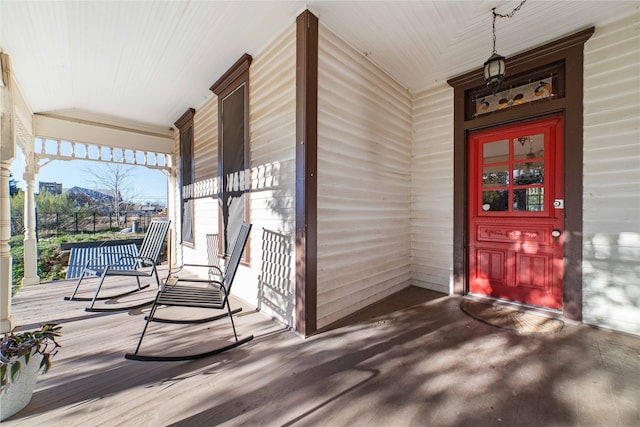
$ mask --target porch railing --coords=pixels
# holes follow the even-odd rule
[[[97,212],[74,212],[70,213],[50,212],[36,212],[36,234],[38,238],[58,237],[67,234],[93,234],[106,231],[120,231],[124,230],[144,233],[152,219],[166,217],[166,215],[156,212],[129,212],[120,215],[119,221],[116,221],[116,215],[112,213],[104,214]],[[16,236],[24,233],[23,213],[14,213],[11,220],[11,235]]]

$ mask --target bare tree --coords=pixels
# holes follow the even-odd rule
[[[136,171],[134,166],[122,164],[103,163],[99,164],[92,168],[83,170],[93,178],[89,181],[96,186],[95,190],[107,193],[110,197],[109,204],[116,217],[116,225],[120,227],[120,212],[122,207],[127,205],[128,202],[136,197],[134,184],[136,175]]]

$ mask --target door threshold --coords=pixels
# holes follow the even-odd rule
[[[479,294],[472,293],[468,293],[462,296],[464,298],[483,303],[492,305],[497,307],[506,308],[519,311],[524,311],[536,314],[543,317],[554,318],[563,318],[563,314],[562,310],[558,310],[521,303]]]

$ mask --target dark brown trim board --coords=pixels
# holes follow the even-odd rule
[[[195,115],[196,110],[192,108],[188,108],[183,115],[173,124],[180,130],[192,121]]]
[[[447,81],[454,89],[454,236],[453,269],[455,294],[464,294],[468,290],[467,275],[467,215],[467,168],[468,164],[466,141],[468,133],[477,130],[559,113],[563,114],[565,130],[564,140],[565,144],[564,166],[565,174],[565,223],[563,315],[568,319],[582,320],[582,228],[583,224],[582,199],[583,185],[582,181],[583,165],[582,161],[583,141],[583,54],[584,44],[594,32],[593,27],[538,47],[534,48],[506,60],[507,77],[502,86],[507,88],[510,84],[553,64],[560,64],[564,71],[564,96],[545,102],[541,101],[477,118],[465,117],[467,93],[479,90],[484,86],[483,70],[480,68]]]
[[[233,64],[210,88],[211,91],[220,97],[223,91],[231,86],[234,81],[243,76],[249,69],[252,60],[252,56],[246,53],[242,57]]]
[[[306,337],[317,331],[317,96],[318,74],[318,18],[307,10],[297,17],[296,24],[296,200],[295,204],[296,252],[296,331]]]

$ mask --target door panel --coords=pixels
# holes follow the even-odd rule
[[[469,292],[558,310],[562,307],[563,224],[562,117],[554,117],[521,124],[473,133],[469,137]]]

